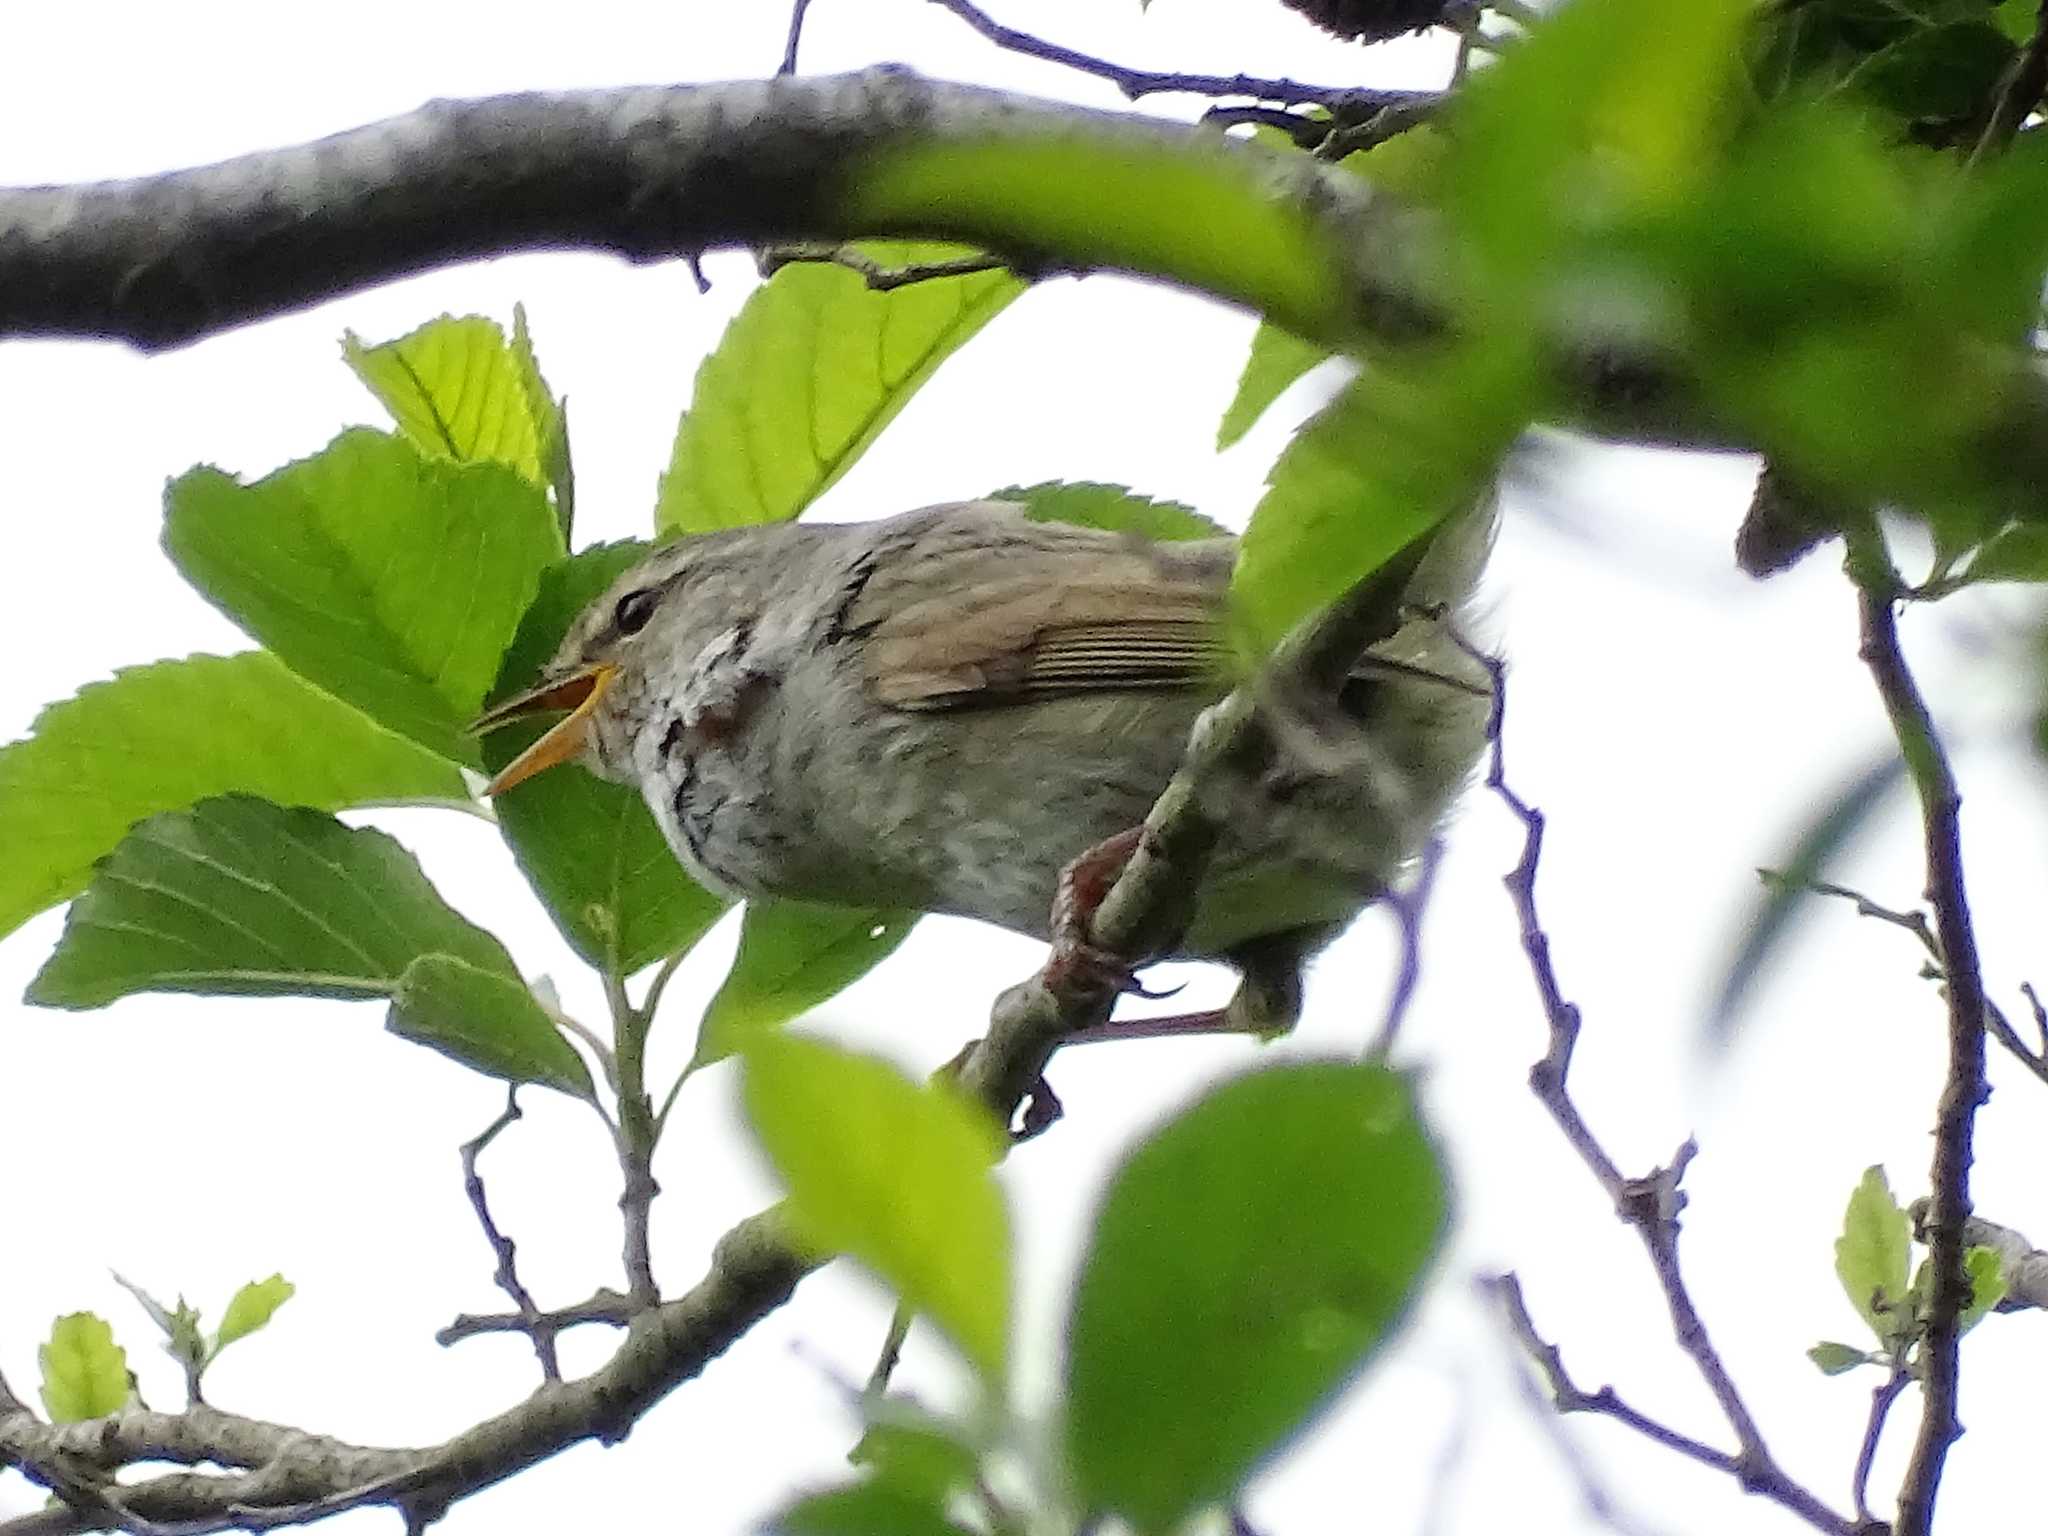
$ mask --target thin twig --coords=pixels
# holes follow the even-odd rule
[[[2027,45],[2011,60],[2000,83],[1984,128],[1971,152],[1969,162],[1973,165],[2006,149],[2039,104],[2048,85],[2048,0],[2043,0],[2037,12],[2035,29]]]
[[[1000,24],[968,0],[932,0],[996,46],[1106,80],[1132,101],[1152,94],[1192,94],[1213,97],[1248,97],[1259,100],[1322,106],[1344,121],[1360,120],[1389,107],[1437,106],[1443,98],[1439,92],[1318,86],[1286,79],[1239,75],[1226,76],[1131,69]]]
[[[765,278],[786,265],[805,263],[839,265],[861,276],[870,291],[887,292],[929,281],[1011,269],[1011,261],[984,253],[933,261],[892,266],[880,264],[853,246],[827,243],[793,243],[764,248],[758,255],[757,266]]]
[[[463,1186],[497,1262],[493,1280],[510,1297],[536,1352],[545,1381],[553,1383],[562,1380],[554,1329],[540,1325],[541,1312],[516,1270],[516,1243],[502,1232],[492,1217],[478,1166],[479,1154],[503,1131],[523,1115],[517,1103],[517,1084],[509,1085],[505,1109],[484,1131],[461,1147]]]
[[[863,1400],[871,1404],[881,1399],[900,1360],[902,1351],[915,1315],[911,1308],[900,1302],[896,1306],[883,1346],[863,1390]]]
[[[1443,857],[1443,839],[1433,836],[1424,844],[1413,881],[1405,891],[1391,889],[1382,899],[1398,922],[1401,944],[1401,959],[1380,1027],[1366,1053],[1367,1062],[1382,1063],[1390,1057],[1399,1032],[1409,1010],[1421,975],[1420,929]]]
[[[1497,1302],[1507,1329],[1537,1367],[1549,1391],[1551,1400],[1560,1413],[1584,1412],[1609,1417],[1658,1444],[1709,1467],[1738,1478],[1743,1474],[1739,1458],[1664,1424],[1628,1404],[1610,1385],[1588,1393],[1572,1380],[1563,1362],[1560,1348],[1541,1337],[1529,1313],[1518,1276],[1509,1272],[1480,1278],[1480,1288]]]
[[[623,1178],[619,1202],[624,1236],[623,1259],[629,1294],[640,1308],[653,1305],[660,1295],[651,1264],[650,1232],[652,1204],[660,1189],[652,1174],[652,1158],[658,1134],[653,1107],[645,1085],[645,1045],[649,1019],[630,1003],[616,959],[605,971],[606,996],[612,1016],[618,1074],[618,1122],[614,1140]]]
[[[1579,1008],[1564,996],[1537,906],[1535,888],[1545,826],[1543,814],[1512,789],[1505,777],[1504,730],[1506,703],[1505,662],[1471,644],[1451,628],[1450,638],[1487,671],[1493,690],[1486,783],[1524,827],[1522,855],[1504,880],[1517,917],[1523,948],[1544,1009],[1548,1033],[1548,1049],[1530,1071],[1530,1088],[1613,1201],[1618,1216],[1635,1231],[1646,1252],[1672,1322],[1674,1338],[1714,1397],[1738,1444],[1734,1454],[1723,1452],[1627,1410],[1610,1391],[1560,1400],[1560,1407],[1590,1409],[1624,1420],[1657,1442],[1734,1475],[1746,1491],[1766,1497],[1821,1531],[1850,1536],[1858,1527],[1797,1482],[1777,1462],[1714,1344],[1684,1281],[1678,1250],[1683,1177],[1698,1147],[1688,1138],[1668,1165],[1636,1179],[1625,1176],[1601,1146],[1570,1096],[1567,1077],[1582,1023]]]
[[[1894,1362],[1886,1379],[1872,1390],[1872,1400],[1852,1479],[1852,1498],[1857,1518],[1866,1524],[1877,1524],[1868,1504],[1868,1482],[1885,1423],[1895,1401],[1912,1377],[1902,1357]]]
[[[1922,973],[1939,982],[1946,983],[1946,969],[1938,937],[1923,910],[1893,909],[1878,903],[1855,889],[1824,881],[1809,881],[1805,888],[1819,894],[1845,899],[1853,903],[1858,914],[1898,927],[1914,936],[1930,956],[1930,967]],[[2001,1006],[1987,994],[1985,1001],[1985,1023],[1992,1036],[2037,1078],[2048,1083],[2048,1021],[2030,985],[2023,984],[2021,990],[2028,999],[2044,1038],[2043,1048],[2037,1051],[2022,1038]],[[1783,880],[1783,876],[1774,871],[1759,871],[1768,879]]]
[[[460,1314],[435,1334],[436,1342],[447,1346],[471,1337],[504,1332],[545,1333],[551,1337],[577,1326],[598,1325],[624,1328],[643,1310],[624,1294],[605,1287],[585,1301],[572,1306],[535,1313]]]
[[[1946,1454],[1963,1430],[1957,1412],[1960,1318],[1969,1301],[1965,1230],[1972,1212],[1969,1185],[1976,1111],[1987,1095],[1984,1023],[1987,1011],[1976,939],[1967,901],[1960,842],[1960,792],[1933,721],[1900,647],[1895,609],[1900,583],[1876,529],[1868,526],[1848,533],[1849,568],[1858,596],[1861,658],[1872,675],[1921,804],[1928,890],[1947,982],[1949,1060],[1937,1108],[1927,1235],[1933,1278],[1922,1351],[1924,1411],[1898,1502],[1897,1536],[1928,1536]]]
[[[784,53],[777,74],[783,76],[793,75],[796,71],[799,46],[807,12],[813,0],[794,0]]]

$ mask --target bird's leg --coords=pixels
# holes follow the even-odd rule
[[[1302,968],[1308,957],[1331,940],[1342,925],[1313,925],[1253,939],[1232,950],[1226,958],[1241,971],[1240,986],[1224,1007],[1194,1013],[1112,1021],[1068,1035],[1068,1044],[1212,1034],[1249,1034],[1266,1040],[1290,1032],[1299,1018],[1303,999]]]
[[[1056,994],[1078,987],[1117,992],[1137,990],[1131,962],[1093,943],[1092,926],[1094,915],[1137,848],[1143,832],[1142,826],[1121,831],[1086,850],[1063,867],[1056,886],[1050,920],[1052,951],[1043,970],[1044,983]]]

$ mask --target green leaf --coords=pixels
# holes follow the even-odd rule
[[[1755,986],[1815,897],[1811,884],[1822,877],[1833,857],[1851,842],[1878,809],[1887,793],[1903,780],[1904,760],[1893,747],[1883,758],[1846,783],[1795,841],[1780,870],[1762,872],[1762,895],[1742,923],[1742,939],[1725,972],[1707,1019],[1710,1032],[1724,1040],[1731,1036],[1754,993]]]
[[[574,480],[566,413],[566,400],[556,400],[540,370],[529,333],[523,305],[515,304],[512,356],[527,409],[538,428],[540,465],[554,498],[557,520],[565,548],[570,545],[574,524],[575,499]]]
[[[1836,1342],[1823,1341],[1808,1349],[1807,1356],[1824,1374],[1831,1376],[1842,1374],[1870,1362],[1872,1358],[1869,1352]]]
[[[2038,0],[2002,0],[1992,11],[1993,22],[2014,42],[2023,45],[2031,40],[2037,24]]]
[[[1842,1232],[1835,1245],[1837,1273],[1847,1296],[1882,1344],[1888,1347],[1912,1325],[1911,1310],[1903,1305],[1908,1295],[1909,1219],[1892,1194],[1881,1165],[1868,1168],[1847,1203]]]
[[[1262,322],[1255,332],[1235,394],[1219,425],[1216,444],[1219,452],[1240,440],[1290,385],[1335,353],[1326,345],[1300,337],[1270,322]]]
[[[323,451],[248,486],[214,469],[198,468],[172,483],[166,498],[165,547],[190,582],[302,676],[454,762],[478,766],[476,742],[465,734],[545,567],[561,556],[560,533],[538,487],[502,465],[428,459],[400,439],[360,429],[344,433]]]
[[[1340,250],[1296,204],[1273,194],[1302,173],[1302,161],[1218,135],[1211,142],[1106,140],[1088,135],[1003,134],[1000,130],[971,146],[898,143],[877,146],[848,169],[832,217],[852,226],[919,227],[939,236],[999,249],[1054,251],[1072,269],[1149,272],[1258,311],[1301,334],[1340,343],[1356,330]]]
[[[238,1289],[228,1304],[211,1345],[210,1356],[215,1356],[228,1345],[265,1327],[277,1311],[295,1292],[295,1286],[276,1273],[264,1280],[248,1282]]]
[[[779,1536],[971,1536],[945,1515],[943,1501],[885,1483],[867,1482],[816,1493],[801,1499],[772,1518],[767,1529]]]
[[[263,996],[387,997],[405,968],[421,954],[444,951],[510,977],[518,974],[499,942],[444,904],[408,852],[382,831],[351,828],[316,810],[282,807],[249,795],[210,798],[185,811],[160,814],[138,825],[98,869],[88,890],[73,903],[60,944],[29,988],[29,1001],[48,1006],[93,1008],[144,990]]]
[[[746,1053],[742,1100],[754,1132],[790,1190],[789,1219],[800,1240],[817,1252],[849,1254],[874,1272],[912,1308],[928,1315],[992,1382],[1005,1374],[1011,1286],[1008,1215],[991,1167],[1004,1141],[986,1113],[944,1081],[920,1086],[883,1061],[795,1035],[771,1034],[754,1039]]]
[[[49,1340],[39,1347],[42,1401],[51,1420],[60,1424],[103,1417],[120,1411],[128,1402],[131,1386],[125,1351],[114,1341],[109,1324],[90,1312],[78,1312],[55,1319]]]
[[[229,657],[195,656],[127,670],[41,711],[28,738],[0,750],[0,935],[83,888],[95,860],[107,854],[135,823],[157,812],[182,808],[211,795],[241,791],[327,809],[408,802],[469,803],[469,794],[455,768],[293,676],[274,656],[253,652]]]
[[[178,1363],[190,1380],[202,1371],[209,1357],[208,1347],[201,1331],[201,1314],[180,1296],[174,1308],[167,1308],[146,1290],[127,1279],[118,1272],[113,1272],[112,1278],[132,1295],[166,1336],[162,1346],[165,1353]]]
[[[1973,582],[2037,582],[2048,580],[2048,526],[2024,522],[2007,528],[1982,547],[1970,562],[1964,574],[1966,579]]]
[[[588,1069],[529,988],[519,977],[446,954],[427,954],[411,962],[400,975],[393,990],[387,1025],[396,1034],[440,1051],[473,1068],[510,1081],[539,1083],[587,1100],[595,1096]]]
[[[1465,357],[1427,373],[1407,377],[1385,368],[1360,377],[1303,428],[1277,462],[1241,543],[1233,581],[1234,613],[1241,647],[1257,656],[1271,650],[1296,623],[1334,600],[1427,533],[1453,511],[1485,497],[1495,466],[1523,425],[1532,406],[1529,380],[1504,347],[1500,358]]]
[[[1966,1265],[1971,1288],[1971,1299],[1959,1318],[1959,1329],[1966,1333],[2003,1300],[2008,1290],[2008,1284],[1998,1250],[1980,1245],[1969,1248],[1966,1255]]]
[[[730,971],[704,1014],[696,1056],[697,1065],[707,1065],[748,1047],[755,1038],[829,1000],[878,965],[902,943],[921,914],[890,909],[856,909],[783,900],[757,899],[746,904],[739,947]]]
[[[482,316],[442,316],[393,341],[367,346],[352,332],[344,334],[343,351],[349,366],[391,414],[401,434],[425,455],[462,462],[488,461],[503,464],[537,486],[545,484],[542,453],[544,411],[553,409],[543,384],[537,392],[530,345],[516,351],[496,321]],[[523,314],[515,322],[524,341]]]
[[[527,878],[571,946],[590,964],[604,970],[616,958],[621,974],[630,974],[656,959],[686,950],[713,925],[729,903],[689,880],[635,788],[604,781],[579,768],[566,767],[531,778],[495,800],[500,828]],[[534,682],[578,614],[648,550],[645,544],[625,542],[591,548],[548,570],[504,660],[494,696],[507,695]],[[483,761],[490,771],[499,770],[546,728],[541,723],[523,723],[493,733],[483,741]]]
[[[1404,1316],[1448,1222],[1444,1173],[1401,1077],[1381,1069],[1331,1062],[1267,1068],[1223,1085],[1146,1139],[1117,1173],[1097,1217],[1069,1326],[1065,1439],[1068,1466],[1088,1512],[1120,1514],[1143,1532],[1169,1532],[1190,1512],[1225,1500],[1356,1373]]]
[[[980,1456],[963,1428],[901,1404],[885,1401],[875,1406],[880,1415],[870,1424],[847,1458],[856,1465],[871,1468],[876,1482],[939,1501],[974,1485],[979,1474]]]
[[[1021,503],[1031,520],[1073,524],[1165,542],[1229,536],[1230,531],[1183,503],[1150,499],[1120,485],[1092,482],[1053,482],[1024,487],[1013,486],[994,492],[989,499]]]
[[[747,300],[697,374],[691,405],[682,418],[656,504],[656,528],[663,533],[704,531],[792,519],[844,474],[937,367],[1025,289],[1025,282],[1004,270],[920,282],[885,292],[872,291],[858,273],[831,263],[794,263],[781,268]],[[886,267],[924,263],[964,254],[957,246],[871,241],[859,249]]]
[[[1971,117],[1982,109],[2017,50],[1999,28],[1984,21],[1965,21],[1915,29],[1895,43],[1873,54],[1848,74],[1843,86],[1909,121],[1947,121]]]

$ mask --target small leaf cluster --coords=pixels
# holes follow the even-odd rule
[[[115,1341],[111,1325],[92,1312],[77,1312],[55,1319],[48,1340],[38,1348],[42,1402],[53,1423],[76,1422],[113,1414],[139,1400],[125,1350]],[[202,1314],[181,1296],[174,1307],[167,1307],[142,1288],[116,1274],[115,1280],[131,1293],[163,1333],[162,1348],[181,1366],[189,1402],[200,1402],[203,1373],[229,1345],[266,1327],[296,1287],[275,1273],[267,1279],[246,1283],[231,1297],[218,1327],[210,1333],[204,1329]]]
[[[1097,1212],[1067,1321],[1065,1362],[1051,1443],[1022,1424],[1010,1399],[1010,1220],[992,1169],[1003,1139],[985,1112],[943,1080],[919,1086],[886,1063],[791,1033],[759,1038],[745,1053],[744,1104],[756,1134],[789,1189],[788,1222],[812,1252],[850,1255],[947,1336],[973,1368],[982,1389],[980,1408],[962,1421],[940,1419],[903,1400],[869,1400],[859,1480],[802,1498],[776,1524],[789,1533],[959,1532],[967,1510],[986,1528],[1013,1529],[1023,1510],[1066,1510],[1077,1524],[1113,1514],[1137,1532],[1164,1533],[1229,1500],[1385,1346],[1421,1286],[1448,1222],[1444,1170],[1402,1078],[1381,1068],[1324,1061],[1265,1068],[1216,1088],[1142,1140],[1115,1174]]]
[[[1847,1298],[1876,1338],[1875,1349],[1824,1340],[1806,1353],[1823,1373],[1836,1375],[1866,1364],[1901,1371],[1917,1371],[1916,1351],[1923,1338],[1931,1305],[1933,1282],[1931,1258],[1911,1266],[1913,1244],[1910,1214],[1897,1203],[1881,1166],[1870,1167],[1850,1195],[1836,1249],[1836,1270]],[[1966,1266],[1971,1288],[1970,1302],[1959,1318],[1959,1331],[1967,1332],[2002,1300],[2008,1287],[1997,1251],[1979,1245],[1966,1250]]]

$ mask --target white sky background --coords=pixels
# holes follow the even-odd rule
[[[1684,1248],[1695,1295],[1781,1461],[1841,1509],[1871,1379],[1823,1380],[1800,1353],[1819,1337],[1862,1338],[1831,1271],[1840,1208],[1862,1167],[1884,1161],[1903,1196],[1921,1192],[1941,1056],[1941,1009],[1905,936],[1832,909],[1808,926],[1729,1059],[1699,1049],[1702,1013],[1759,863],[1775,862],[1817,799],[1878,749],[1883,721],[1854,656],[1853,607],[1829,555],[1768,586],[1739,577],[1727,554],[1752,469],[1742,461],[1567,449],[1516,486],[1494,573],[1497,624],[1513,656],[1510,774],[1553,821],[1540,890],[1565,984],[1587,1011],[1576,1091],[1611,1153],[1637,1173],[1698,1132]],[[519,1399],[537,1379],[523,1340],[432,1343],[452,1314],[500,1307],[454,1153],[497,1112],[498,1086],[381,1031],[381,1005],[140,998],[88,1015],[5,1007],[0,1136],[10,1163],[0,1235],[0,1369],[26,1390],[51,1317],[85,1307],[111,1317],[157,1406],[176,1405],[175,1373],[108,1269],[217,1312],[236,1284],[281,1269],[300,1289],[267,1333],[232,1350],[208,1379],[217,1404],[366,1442],[426,1443]],[[380,414],[338,360],[344,327],[381,341],[442,312],[529,313],[545,371],[571,402],[582,542],[641,533],[695,365],[753,282],[746,256],[724,255],[701,298],[684,270],[570,256],[520,258],[425,276],[148,360],[108,345],[0,345],[10,547],[0,573],[0,740],[25,732],[39,706],[123,665],[247,642],[182,583],[156,546],[162,482],[201,460],[253,478]],[[1471,1275],[1512,1265],[1576,1375],[1718,1444],[1729,1438],[1674,1347],[1645,1260],[1525,1091],[1542,1024],[1497,879],[1517,850],[1505,813],[1475,792],[1460,815],[1426,935],[1429,973],[1405,1037],[1459,1179],[1461,1226],[1416,1325],[1319,1429],[1256,1484],[1248,1508],[1262,1532],[1571,1530],[1588,1521],[1569,1471],[1521,1402]],[[337,11],[266,5],[15,7],[0,77],[0,183],[140,174],[347,128],[437,96],[767,74],[781,54],[785,8],[378,4]],[[1045,284],[951,361],[823,507],[862,518],[1041,478],[1114,479],[1241,523],[1286,432],[1320,397],[1312,380],[1229,455],[1211,449],[1252,322],[1186,296],[1095,278]],[[856,1431],[837,1383],[866,1375],[887,1317],[879,1292],[835,1267],[608,1452],[585,1446],[456,1508],[448,1532],[538,1531],[593,1524],[740,1533],[803,1482],[835,1478]],[[1370,917],[1318,967],[1303,1028],[1285,1045],[1150,1042],[1069,1053],[1054,1068],[1068,1119],[1004,1167],[1019,1225],[1027,1386],[1050,1377],[1061,1298],[1097,1188],[1121,1147],[1216,1076],[1285,1054],[1357,1050],[1378,1018],[1393,951],[1390,922]],[[1986,604],[1908,617],[1913,657],[1962,732],[1968,849],[1990,985],[2008,1004],[2038,958],[2040,782],[2005,742],[2011,634]],[[1003,18],[1137,65],[1439,83],[1447,50],[1408,44],[1361,58],[1263,0],[1007,4]],[[600,1127],[579,1106],[532,1089],[526,1118],[484,1161],[496,1209],[544,1306],[617,1282],[616,1171]],[[1037,963],[1036,945],[957,921],[930,921],[890,963],[813,1021],[928,1070],[976,1032],[993,992]],[[2033,1497],[2040,1320],[1994,1317],[1965,1344],[1965,1437],[1951,1458],[1943,1525],[1964,1530]],[[772,1194],[731,1116],[729,1068],[690,1088],[659,1163],[656,1268],[672,1293],[695,1282],[712,1238]],[[997,52],[917,0],[817,0],[802,61],[810,72],[899,58],[930,72],[1116,106],[1110,88]],[[603,1007],[483,822],[416,811],[386,817],[444,893],[594,1020]],[[1795,1530],[1790,1519],[1606,1422],[1567,1426],[1622,1503],[1665,1531]],[[1979,1208],[2042,1238],[2040,1087],[1993,1055],[1998,1093],[1980,1123]],[[1902,906],[1921,883],[1910,817],[1898,808],[1843,874]],[[722,930],[669,994],[656,1064],[677,1065],[732,939]],[[60,932],[50,912],[0,944],[0,996],[16,998]],[[956,1384],[939,1351],[919,1338],[899,1381],[937,1397]],[[1889,1494],[1914,1422],[1907,1398],[1873,1486]],[[0,1475],[0,1517],[38,1507],[40,1493]],[[605,1339],[580,1334],[567,1355],[587,1369]],[[381,1512],[330,1529],[390,1529]]]

